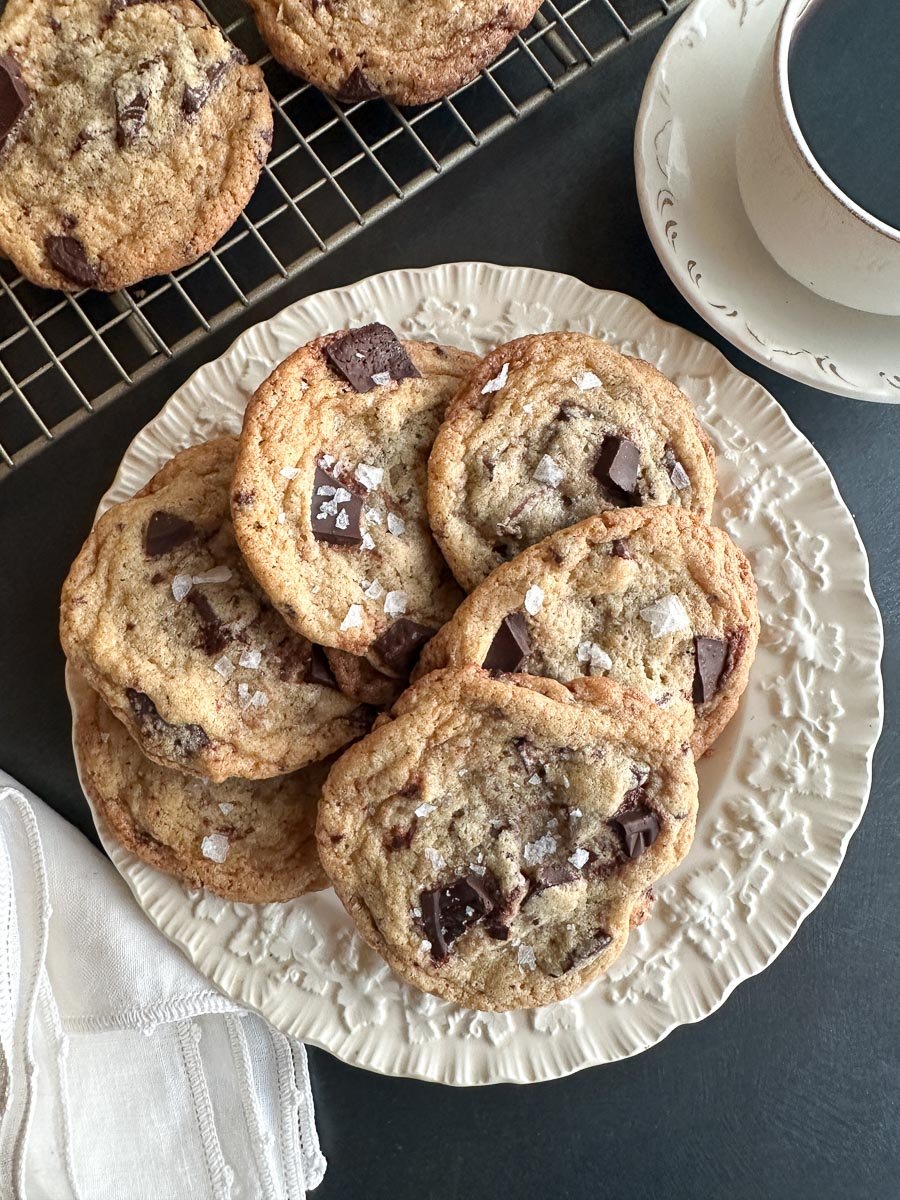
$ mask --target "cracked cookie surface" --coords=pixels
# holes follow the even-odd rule
[[[471,594],[423,652],[416,674],[443,667],[471,664],[547,677],[566,683],[600,674],[642,691],[656,703],[693,702],[696,717],[692,743],[697,758],[706,751],[731,718],[746,687],[760,633],[756,589],[748,560],[723,531],[708,525],[688,510],[669,508],[613,510],[554,534],[491,573]],[[520,641],[508,636],[510,622],[519,623]]]
[[[405,678],[424,642],[450,617],[463,596],[432,536],[426,506],[427,457],[447,404],[478,359],[467,352],[426,343],[399,341],[387,327],[378,324],[324,336],[297,350],[262,383],[246,410],[231,504],[236,535],[245,559],[275,606],[299,633],[330,649],[367,659],[369,667],[389,678]],[[336,661],[331,665],[345,679],[351,675],[349,663]]]
[[[108,510],[98,522],[73,565],[63,589],[60,628],[63,647],[71,663],[102,696],[151,760],[217,782],[232,776],[260,778],[284,774],[326,757],[361,734],[371,720],[371,712],[336,690],[322,651],[289,629],[268,602],[240,557],[230,519],[229,500],[237,440],[227,437],[181,451],[135,497]]]
[[[330,762],[316,763],[290,775],[255,781],[232,779],[216,784],[189,777],[150,761],[96,692],[90,692],[79,709],[74,740],[86,789],[100,815],[120,843],[142,861],[181,879],[190,887],[204,887],[225,898],[250,904],[284,901],[328,886],[316,849],[315,828],[317,804]]]
[[[471,79],[501,53],[513,36],[531,22],[541,0],[467,0],[466,4],[453,0],[249,0],[263,37],[280,63],[327,93],[349,103],[381,96],[402,105],[421,104],[439,99]]]
[[[435,536],[462,587],[471,590],[496,567],[548,535],[607,509],[670,505],[686,508],[709,520],[716,487],[715,456],[686,396],[650,364],[620,354],[597,339],[577,332],[528,335],[498,348],[484,358],[455,397],[436,438],[429,461],[428,508]]]
[[[366,940],[410,983],[470,1008],[499,1010],[540,1005],[570,996],[607,969],[625,946],[629,928],[645,915],[648,889],[682,859],[692,840],[697,802],[697,781],[689,745],[690,715],[686,709],[661,710],[641,696],[604,679],[582,680],[573,693],[554,681],[519,676],[517,682],[493,679],[477,667],[435,672],[411,687],[371,733],[339,758],[326,781],[317,826],[320,856],[336,891]]]
[[[272,142],[272,114],[263,77],[190,0],[10,0],[0,18],[0,247],[28,279],[42,286],[71,291],[86,287],[112,291],[189,264],[209,249],[229,229],[250,198]]]

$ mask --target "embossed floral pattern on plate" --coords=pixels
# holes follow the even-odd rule
[[[331,892],[282,905],[239,905],[189,890],[123,852],[100,826],[105,846],[147,913],[225,993],[259,1010],[283,1031],[328,1049],[347,1061],[383,1072],[459,1084],[548,1079],[640,1052],[679,1024],[699,1020],[717,1007],[736,984],[770,963],[826,891],[866,803],[873,750],[881,724],[881,622],[869,589],[867,560],[853,523],[822,460],[760,385],[738,372],[709,344],[658,319],[635,300],[547,272],[470,263],[384,274],[349,288],[312,296],[244,334],[222,358],[198,370],[133,442],[100,509],[133,494],[177,448],[239,427],[244,405],[263,376],[298,345],[329,329],[380,318],[408,337],[431,338],[479,350],[535,329],[580,329],[655,363],[689,394],[717,446],[722,486],[716,518],[748,552],[758,576],[764,632],[752,680],[737,717],[701,768],[702,812],[694,848],[679,870],[659,886],[656,907],[608,976],[571,1001],[543,1010],[505,1014],[470,1013],[408,987],[359,938]],[[79,685],[69,679],[72,706],[79,704]]]

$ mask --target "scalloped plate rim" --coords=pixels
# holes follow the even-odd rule
[[[761,973],[778,957],[829,890],[844,859],[848,845],[865,812],[871,786],[873,757],[884,723],[884,701],[881,665],[884,643],[882,618],[871,587],[868,560],[861,536],[824,459],[762,385],[733,367],[717,348],[696,335],[658,317],[641,302],[623,293],[595,288],[568,274],[540,269],[464,261],[421,268],[396,268],[339,288],[323,290],[298,301],[242,332],[222,355],[196,369],[129,444],[116,475],[101,500],[97,515],[105,509],[108,496],[119,486],[132,456],[142,453],[141,442],[165,424],[168,406],[193,385],[204,382],[204,374],[239,352],[260,332],[314,303],[349,298],[360,286],[377,286],[386,280],[401,279],[420,281],[442,271],[500,273],[505,276],[525,275],[556,283],[562,281],[586,290],[597,299],[620,301],[663,331],[669,331],[709,355],[715,369],[747,380],[792,441],[799,441],[815,467],[827,480],[838,509],[843,510],[864,568],[857,581],[868,611],[874,615],[873,667],[877,685],[874,710],[864,718],[870,735],[863,754],[856,756],[862,769],[858,810],[842,834],[839,849],[826,865],[826,879],[792,921],[790,934],[761,956],[760,964],[727,978],[714,1002],[703,1001],[702,1010],[686,1017],[674,1015],[648,1044],[638,1044],[613,1056],[583,1058],[575,1063],[554,1066],[516,1060],[517,1074],[508,1070],[497,1073],[489,1062],[476,1079],[460,1069],[458,1053],[443,1054],[439,1070],[430,1062],[407,1064],[401,1072],[359,1055],[341,1055],[333,1037],[302,1035],[303,1040],[341,1058],[344,1062],[383,1074],[457,1086],[482,1086],[494,1083],[530,1083],[562,1078],[593,1066],[632,1057],[663,1041],[676,1027],[698,1023],[721,1007],[739,984]],[[88,800],[102,844],[142,908],[144,904],[134,874],[151,870],[116,843]],[[74,672],[66,665],[66,690],[73,712],[73,735],[76,704]],[[148,917],[197,965],[185,941],[171,935],[149,912]],[[256,1006],[234,994],[230,998],[272,1020],[264,1005]],[[203,973],[226,994],[217,969]],[[475,1050],[486,1051],[487,1060],[497,1056],[477,1038]],[[418,1047],[417,1059],[428,1059],[427,1048]],[[76,766],[81,782],[81,768],[75,753]]]

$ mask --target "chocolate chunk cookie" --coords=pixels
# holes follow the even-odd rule
[[[298,632],[324,646],[366,659],[382,675],[405,678],[423,645],[454,611],[463,596],[431,535],[425,503],[427,458],[447,404],[476,360],[472,354],[431,344],[399,341],[385,325],[375,324],[318,338],[294,353],[261,385],[247,408],[235,472],[232,504],[235,532],[245,559],[275,606]]]
[[[424,651],[417,672],[471,663],[502,672],[525,672],[566,682],[602,675],[644,692],[657,704],[694,703],[696,715],[692,744],[698,758],[707,750],[735,712],[749,677],[759,635],[756,588],[748,561],[723,531],[709,526],[688,510],[667,507],[610,511],[550,536],[500,567],[479,585]]]
[[[250,0],[261,32],[278,61],[319,88],[343,101],[352,102],[382,96],[402,105],[422,104],[441,98],[478,75],[534,17],[541,0],[466,0],[465,4],[450,0],[309,0]]]
[[[189,777],[149,761],[101,698],[83,685],[86,696],[76,724],[75,743],[88,796],[119,842],[145,863],[232,900],[256,903],[286,900],[328,886],[316,850],[315,823],[318,800],[330,763],[317,763],[291,775],[258,781],[233,779],[217,785]]]
[[[624,947],[631,924],[644,916],[652,883],[679,863],[691,844],[697,805],[697,781],[689,745],[690,713],[686,708],[663,710],[607,679],[583,680],[572,693],[550,679],[495,680],[476,667],[432,673],[404,693],[387,720],[337,761],[327,780],[319,808],[317,833],[322,864],[363,936],[399,974],[418,987],[474,1009],[507,1009],[540,1005],[570,996],[608,968]]]
[[[523,337],[493,351],[475,369],[451,405],[434,444],[429,463],[428,507],[434,533],[459,582],[469,591],[498,566],[551,533],[607,509],[676,505],[709,519],[716,487],[715,456],[686,396],[648,363],[621,355],[597,339],[579,333],[551,333]]]
[[[233,776],[255,779],[285,774],[329,755],[364,732],[372,714],[335,689],[333,678],[322,676],[323,652],[291,631],[266,600],[240,558],[230,520],[229,499],[237,439],[224,438],[180,452],[135,498],[111,508],[98,522],[71,569],[61,597],[61,641],[71,663],[102,696],[151,760],[217,782]]]
[[[250,198],[271,145],[273,125],[269,100],[260,69],[250,65],[191,0],[9,0],[0,19],[0,249],[35,284],[69,291],[90,288],[112,291],[188,264],[207,251],[228,230]]]

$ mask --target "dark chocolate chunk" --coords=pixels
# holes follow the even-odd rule
[[[337,690],[338,686],[329,664],[325,651],[320,645],[312,644],[310,656],[306,674],[306,682],[317,684]]]
[[[84,245],[75,237],[64,235],[48,235],[45,239],[44,246],[51,263],[56,270],[72,282],[84,288],[95,286],[99,279],[99,268],[88,261]]]
[[[199,627],[196,646],[210,656],[221,653],[233,640],[223,623],[216,614],[206,595],[194,587],[186,597],[186,602],[193,607],[198,617]]]
[[[663,464],[672,482],[676,489],[680,490],[689,485],[690,480],[682,464],[676,455],[672,447],[667,445],[664,452],[663,459]]]
[[[231,59],[222,60],[209,65],[204,69],[205,79],[195,86],[186,85],[182,95],[181,106],[182,114],[188,119],[194,117],[209,100],[212,94],[233,61],[245,60],[242,52],[236,52]]]
[[[3,54],[0,58],[0,148],[4,144],[8,135],[29,106],[31,97],[29,90],[23,78],[18,64],[14,58]]]
[[[618,826],[624,839],[627,856],[632,859],[638,858],[653,845],[660,832],[660,824],[657,815],[646,807],[640,805],[636,807],[621,811],[611,819],[611,824]]]
[[[355,103],[378,97],[380,93],[358,65],[353,70],[340,87],[337,98],[344,103]]]
[[[437,962],[447,961],[450,945],[469,928],[485,917],[490,916],[496,907],[487,876],[482,878],[472,873],[447,885],[420,894],[420,905],[425,933],[431,944],[431,956]]]
[[[339,546],[359,546],[362,541],[361,523],[362,497],[348,491],[338,480],[330,475],[318,465],[315,472],[311,505],[311,526],[315,539]],[[345,500],[335,499],[339,491],[347,493],[349,498]],[[328,494],[320,494],[320,489],[325,489]]]
[[[609,491],[616,502],[623,506],[639,502],[635,498],[640,460],[640,451],[636,444],[624,436],[607,435],[603,440],[593,471],[599,483]]]
[[[576,880],[579,876],[575,869],[565,863],[559,863],[539,867],[534,881],[532,891],[538,893],[548,889],[567,884]]]
[[[147,557],[154,558],[170,552],[192,537],[197,531],[193,523],[166,511],[158,510],[151,515],[144,533],[144,550]]]
[[[135,141],[143,129],[146,121],[148,106],[148,97],[139,89],[132,98],[126,101],[121,100],[117,94],[115,103],[117,128],[117,143],[119,147],[126,147]]]
[[[519,672],[524,669],[531,647],[524,615],[517,611],[504,617],[496,633],[482,665],[485,669],[511,673]]]
[[[379,322],[349,331],[333,339],[326,345],[324,353],[334,368],[358,393],[368,392],[378,385],[373,380],[374,376],[388,375],[390,379],[396,381],[408,378],[419,378],[420,374],[410,359],[406,351],[391,329]]]
[[[602,929],[598,929],[585,941],[578,944],[573,950],[566,965],[565,970],[571,970],[588,962],[594,958],[612,943],[612,936]]]
[[[695,672],[693,684],[693,700],[696,705],[710,701],[718,691],[725,671],[729,649],[728,642],[722,639],[697,636],[695,640]]]
[[[626,560],[631,560],[632,556],[630,552],[627,539],[614,539],[611,548],[611,555]]]
[[[234,492],[232,496],[232,505],[239,508],[248,506],[253,503],[256,494],[254,489],[239,489]]]
[[[417,822],[414,820],[408,828],[404,829],[397,827],[393,828],[389,834],[383,839],[383,846],[389,851],[394,852],[401,849],[408,849],[411,845],[416,830]]]
[[[373,647],[388,668],[400,674],[408,674],[422,648],[437,632],[434,628],[416,622],[406,617],[401,617],[393,621],[375,640]]]
[[[126,696],[133,713],[140,724],[172,738],[175,750],[183,755],[192,755],[210,745],[209,737],[201,726],[196,724],[185,724],[181,725],[171,724],[161,717],[154,703],[148,695],[134,688],[125,688]]]
[[[516,740],[514,744],[517,753],[527,774],[531,776],[543,769],[544,765],[538,757],[536,748],[530,740],[524,737]]]

